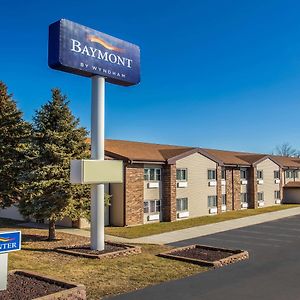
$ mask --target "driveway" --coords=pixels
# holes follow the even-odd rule
[[[197,238],[182,241],[170,244],[176,246],[182,246],[196,243],[248,250],[250,255],[250,259],[218,269],[213,270],[186,278],[165,283],[115,297],[112,299],[141,299],[145,300],[162,299],[178,299],[225,300],[229,299],[248,300],[258,299],[261,300],[293,300],[300,299],[300,215],[278,220],[219,233]]]

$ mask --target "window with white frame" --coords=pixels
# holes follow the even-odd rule
[[[262,192],[258,192],[257,194],[257,198],[258,202],[262,201],[263,203],[264,199],[264,193]]]
[[[297,178],[298,180],[299,176],[299,172],[300,171],[296,170],[294,172],[294,178]]]
[[[257,170],[257,179],[261,179],[262,181],[263,177],[263,170]]]
[[[280,171],[279,170],[275,170],[274,173],[274,179],[280,179]]]
[[[144,180],[149,181],[160,181],[161,179],[161,169],[159,168],[144,168]]]
[[[148,201],[144,201],[144,214],[149,214],[158,213],[160,212],[161,202],[160,200],[146,200]]]
[[[246,193],[241,193],[240,196],[241,203],[248,203],[248,194]]]
[[[177,212],[181,212],[188,211],[188,198],[177,198],[176,201],[176,208]]]
[[[216,180],[216,170],[214,169],[209,169],[208,172],[208,180]]]
[[[240,172],[240,178],[243,179],[247,179],[247,170],[245,169],[241,169]]]
[[[182,169],[177,169],[176,172],[176,179],[179,181],[187,181],[187,169],[185,168],[180,168]]]
[[[208,196],[208,208],[216,207],[217,205],[217,196]]]
[[[225,205],[226,207],[226,194],[222,194],[222,205]]]
[[[280,199],[281,199],[280,190],[276,190],[275,192],[274,190],[274,198],[275,200]]]

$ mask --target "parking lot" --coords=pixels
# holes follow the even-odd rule
[[[300,215],[287,218],[233,230],[211,235],[182,241],[172,244],[175,246],[182,246],[196,243],[230,248],[243,249],[249,251],[250,259],[245,261],[182,279],[165,283],[124,295],[117,296],[113,299],[195,299],[213,300],[236,299],[242,300],[252,299],[266,299],[279,300],[300,299]]]

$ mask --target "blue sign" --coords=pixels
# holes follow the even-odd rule
[[[15,231],[13,232],[0,232],[0,254],[15,251],[21,250],[21,232],[19,231]]]
[[[99,75],[105,77],[108,82],[120,85],[128,86],[140,83],[140,50],[138,46],[81,25],[65,19],[62,19],[50,25],[49,30],[48,63],[51,68],[71,73],[88,77],[95,75]]]

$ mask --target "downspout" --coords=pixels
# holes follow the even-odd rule
[[[232,212],[234,209],[234,203],[235,199],[234,188],[234,170],[232,167],[232,175],[231,173],[232,179]]]
[[[126,221],[126,179],[127,181],[126,176],[126,165],[124,165],[124,174],[123,191],[123,226],[127,226]],[[132,164],[132,160],[128,160],[128,162],[126,163]]]
[[[126,165],[124,165],[124,169],[123,170],[124,174],[123,191],[123,226],[126,226]]]

